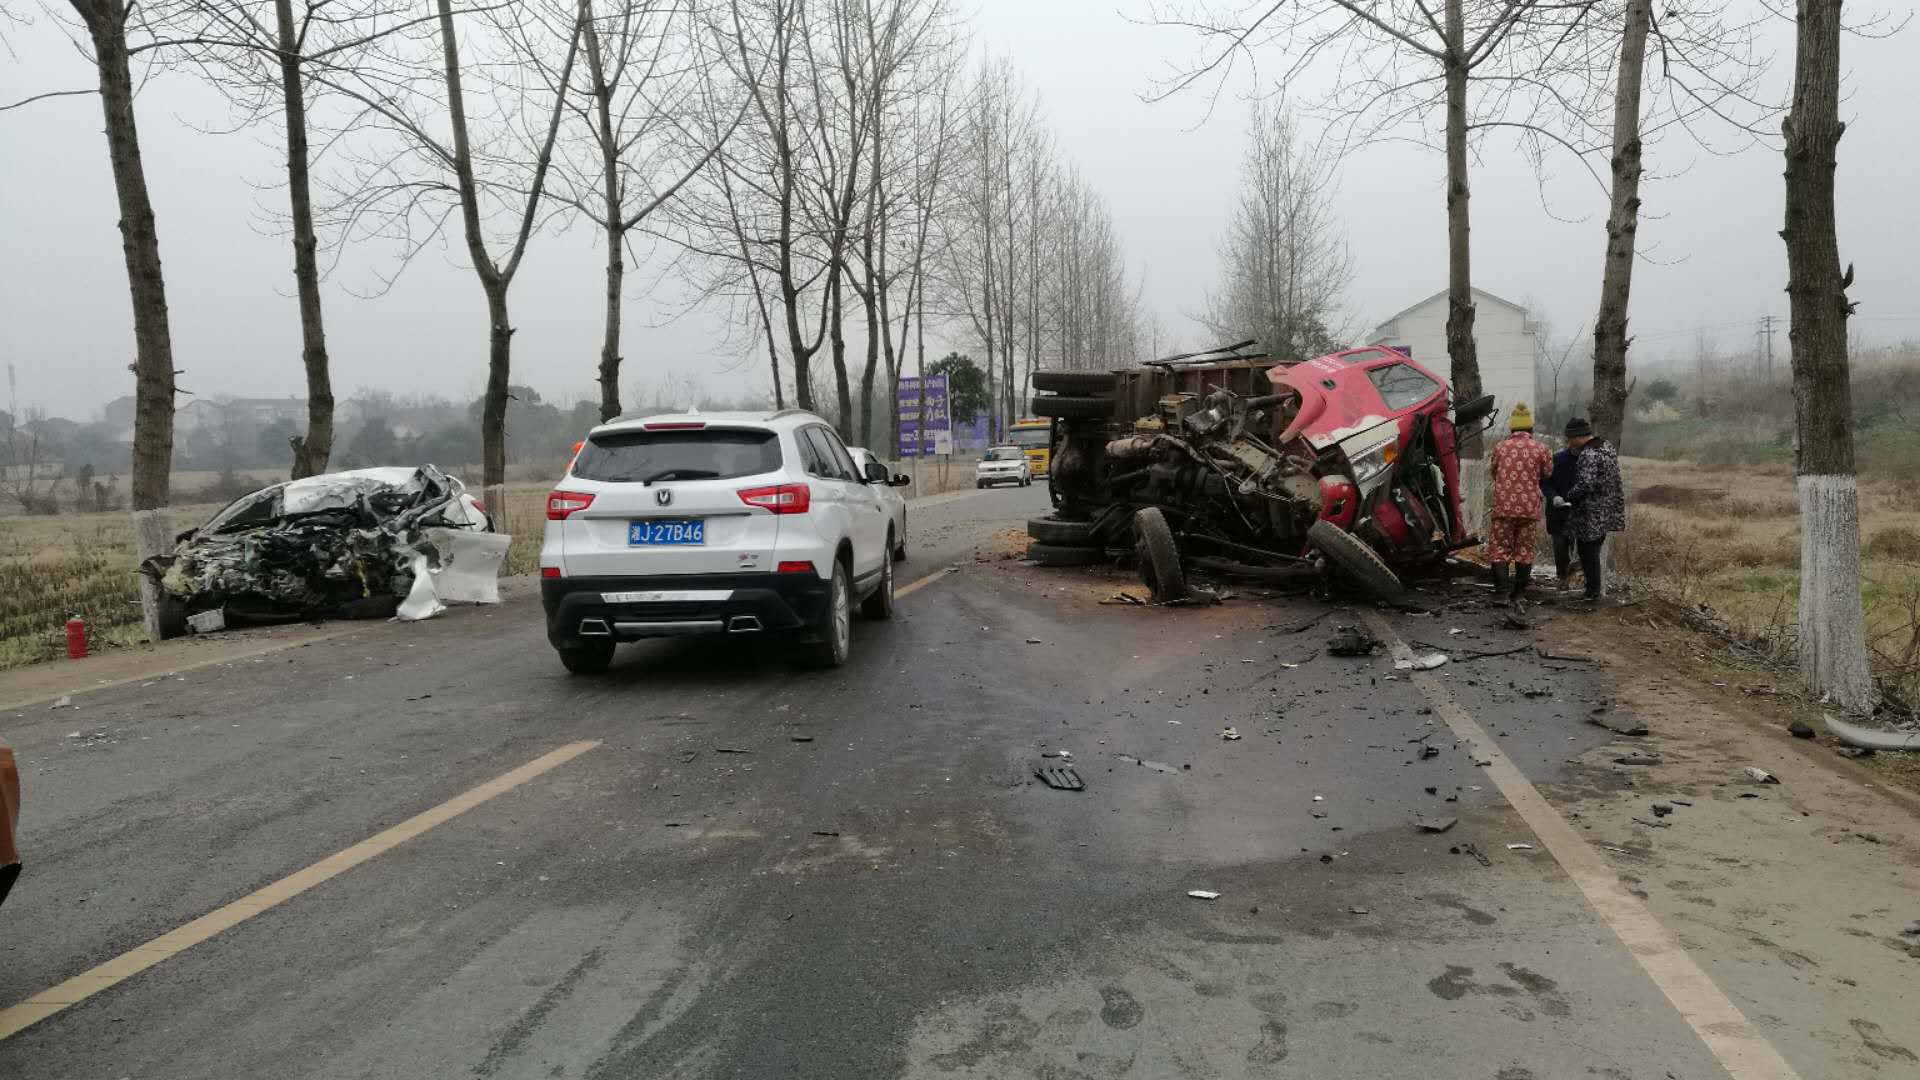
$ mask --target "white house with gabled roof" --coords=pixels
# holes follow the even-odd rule
[[[1524,401],[1538,414],[1539,404],[1535,382],[1536,326],[1523,306],[1474,287],[1475,316],[1474,331],[1484,392],[1495,395],[1501,427],[1514,403]],[[1384,320],[1364,338],[1364,344],[1385,346],[1401,350],[1450,383],[1450,364],[1446,345],[1447,293],[1444,289]]]

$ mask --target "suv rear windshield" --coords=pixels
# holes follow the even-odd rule
[[[750,429],[702,429],[659,431],[622,431],[591,436],[584,444],[571,472],[575,477],[599,481],[647,483],[664,480],[728,479],[777,471],[783,463],[778,439],[773,431]]]

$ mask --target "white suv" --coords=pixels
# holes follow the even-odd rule
[[[549,640],[570,672],[592,674],[608,667],[616,642],[664,636],[796,632],[811,639],[813,655],[824,666],[841,666],[849,656],[851,611],[857,602],[867,617],[888,618],[892,614],[894,526],[879,491],[892,482],[883,464],[859,469],[828,422],[810,412],[791,409],[770,413],[695,413],[617,420],[592,429],[549,500],[540,566]]]

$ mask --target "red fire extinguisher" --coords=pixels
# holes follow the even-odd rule
[[[82,619],[76,617],[68,620],[65,625],[68,658],[73,660],[84,659],[88,654],[85,623]]]

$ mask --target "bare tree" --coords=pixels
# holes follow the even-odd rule
[[[1229,216],[1219,248],[1223,279],[1219,290],[1210,295],[1200,321],[1222,342],[1253,336],[1278,358],[1295,359],[1322,355],[1339,347],[1342,297],[1352,278],[1351,261],[1333,218],[1330,202],[1335,177],[1332,160],[1303,145],[1285,104],[1256,103],[1251,116],[1248,147],[1242,165],[1241,193]]]
[[[1851,266],[1841,270],[1835,218],[1836,149],[1845,128],[1839,117],[1842,0],[1799,0],[1792,105],[1784,124],[1786,172],[1784,237],[1789,263],[1790,338],[1796,421],[1796,464],[1801,520],[1801,578],[1798,618],[1801,675],[1808,688],[1846,709],[1864,710],[1872,706],[1874,690],[1868,665],[1860,571],[1860,538],[1848,362],[1847,321],[1854,307],[1845,294],[1854,277]]]

